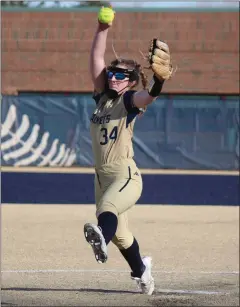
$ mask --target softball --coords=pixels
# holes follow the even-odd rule
[[[102,7],[99,12],[98,15],[98,19],[100,23],[107,24],[111,24],[114,18],[115,13],[111,7]]]

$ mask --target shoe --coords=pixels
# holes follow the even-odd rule
[[[93,224],[89,223],[86,223],[84,226],[84,233],[86,241],[90,244],[92,248],[96,259],[98,263],[105,263],[107,260],[107,247],[101,229],[97,226]]]
[[[155,287],[154,280],[151,274],[152,260],[152,258],[150,257],[143,257],[142,259],[145,266],[145,269],[141,277],[142,278],[132,276],[131,275],[132,279],[136,281],[138,286],[143,294],[152,295],[153,292]]]

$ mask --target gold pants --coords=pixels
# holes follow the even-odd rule
[[[142,179],[141,174],[135,163],[132,159],[125,159],[117,162],[102,166],[100,169],[96,169],[95,176],[95,190],[96,212],[97,217],[104,212],[109,211],[118,216],[118,225],[116,233],[112,241],[119,249],[126,249],[132,245],[133,241],[133,236],[128,227],[128,223],[127,210],[134,206],[140,197],[142,192]]]

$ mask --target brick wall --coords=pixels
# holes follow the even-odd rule
[[[112,42],[117,53],[122,56],[135,59],[144,63],[138,50],[146,52],[150,39],[156,36],[168,42],[172,53],[173,63],[179,67],[174,78],[165,85],[164,92],[175,93],[213,93],[234,94],[239,93],[239,18],[237,12],[211,12],[205,13],[190,12],[186,13],[180,12],[118,12],[113,27],[110,32],[107,46],[106,61],[108,62],[114,57],[111,46]],[[30,91],[93,91],[88,72],[88,60],[91,43],[96,27],[96,12],[2,12],[2,91],[9,87]]]

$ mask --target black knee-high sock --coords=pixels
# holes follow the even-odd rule
[[[101,213],[98,217],[98,225],[101,229],[106,243],[107,244],[111,241],[115,234],[117,229],[118,221],[117,217],[114,213],[108,211]]]
[[[135,277],[141,277],[145,269],[145,266],[140,255],[139,246],[137,241],[134,237],[134,240],[132,244],[129,248],[125,249],[120,249],[120,251],[123,256],[128,263],[132,271],[132,276]]]

